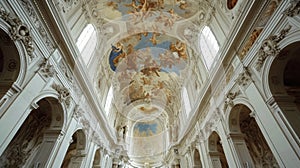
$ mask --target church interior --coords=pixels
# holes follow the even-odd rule
[[[161,168],[297,168],[300,164],[300,10],[300,0],[92,0],[0,0],[0,167],[9,168]]]

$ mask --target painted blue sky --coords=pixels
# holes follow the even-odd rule
[[[157,132],[157,125],[158,127],[157,123],[151,123],[151,124],[140,122],[141,123],[137,123],[134,127],[134,130],[138,130],[139,134],[143,134],[145,132],[147,136],[151,135],[151,133],[152,131],[152,134],[156,134]]]

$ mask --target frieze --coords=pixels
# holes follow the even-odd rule
[[[38,16],[31,3],[27,0],[21,0],[20,2],[23,6],[29,17],[29,18],[33,24],[33,25],[38,31],[41,36],[47,47],[50,52],[54,51],[54,47],[55,48],[46,31]]]
[[[30,32],[28,28],[19,18],[15,17],[16,18],[11,17],[9,13],[5,11],[3,7],[0,7],[0,17],[11,26],[10,31],[11,35],[13,40],[17,41],[17,40],[21,41],[24,45],[27,53],[30,58],[30,60],[34,59],[33,51],[34,51],[33,43],[33,39],[30,34]]]
[[[260,71],[266,58],[270,56],[274,56],[275,57],[279,54],[280,50],[279,46],[278,48],[278,43],[283,39],[284,39],[287,34],[291,28],[290,24],[288,27],[280,31],[281,32],[277,35],[272,35],[268,37],[268,38],[263,41],[261,47],[258,52],[258,58],[256,62],[256,67],[255,67],[257,71]]]

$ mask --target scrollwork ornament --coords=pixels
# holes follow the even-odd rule
[[[289,17],[293,17],[299,14],[300,12],[300,1],[298,0],[293,0],[290,2],[290,6],[282,13]]]
[[[50,52],[53,52],[54,48],[54,46],[51,40],[49,35],[48,35],[44,26],[35,9],[31,3],[33,3],[29,1],[31,0],[20,0],[20,3],[24,9],[24,11],[28,14],[30,21],[35,28],[39,32],[47,47]]]
[[[10,31],[12,38],[12,39],[16,41],[19,40],[23,43],[26,49],[26,51],[31,60],[34,58],[33,52],[34,50],[33,44],[33,40],[31,36],[30,37],[30,32],[27,26],[18,18],[17,17],[13,18],[10,15],[10,14],[5,11],[3,7],[0,7],[0,17],[5,21],[11,26]]]
[[[224,107],[223,111],[225,112],[228,107],[233,107],[234,105],[233,101],[237,96],[238,95],[240,94],[240,91],[236,91],[238,92],[230,92],[227,94],[226,95],[225,100]]]
[[[56,73],[56,72],[53,65],[50,64],[49,61],[45,60],[41,65],[41,67],[40,71],[44,77],[49,78],[49,77],[53,77]]]
[[[239,75],[235,81],[237,82],[237,84],[243,87],[245,87],[252,81],[251,78],[251,74],[247,68],[245,67],[243,72],[239,74]]]
[[[262,42],[261,48],[259,50],[258,54],[258,58],[256,62],[256,67],[255,67],[257,71],[260,71],[264,62],[267,57],[271,56],[275,56],[275,57],[279,54],[280,50],[279,46],[278,48],[278,43],[283,39],[284,39],[287,34],[291,28],[290,24],[286,29],[281,30],[279,34],[277,35],[272,35],[270,36]]]
[[[60,103],[64,103],[63,102],[65,103],[67,107],[69,107],[71,102],[71,95],[69,91],[66,87],[56,84],[53,84],[52,87],[54,89],[59,93],[59,98],[58,98]]]

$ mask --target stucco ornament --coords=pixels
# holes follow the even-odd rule
[[[266,58],[270,56],[277,56],[279,53],[280,52],[280,48],[278,47],[278,43],[283,39],[284,39],[287,34],[291,28],[290,24],[288,27],[280,31],[281,32],[277,35],[272,35],[270,36],[262,42],[261,48],[259,49],[257,62],[256,63],[256,67],[255,67],[257,71],[260,71]]]

